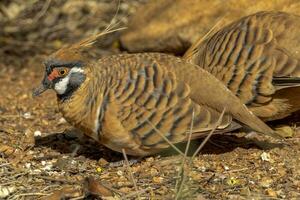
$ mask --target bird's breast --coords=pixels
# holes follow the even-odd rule
[[[98,141],[98,136],[100,125],[101,99],[101,95],[97,96],[93,96],[89,95],[87,91],[83,91],[79,90],[69,99],[66,101],[58,101],[58,106],[60,111],[65,119],[72,125],[81,131],[88,136]]]

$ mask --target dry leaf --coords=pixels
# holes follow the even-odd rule
[[[100,197],[104,197],[113,196],[113,194],[110,190],[105,187],[98,181],[91,177],[89,177],[85,179],[84,184],[84,190],[85,190],[87,194],[91,194]]]
[[[82,196],[82,194],[81,190],[75,188],[71,186],[67,186],[61,189],[62,190],[57,190],[52,193],[52,194],[41,199],[44,200],[59,200],[69,198],[74,198]]]
[[[12,155],[15,151],[15,149],[7,145],[3,144],[0,143],[0,153],[2,153],[6,156],[8,157],[8,156]]]

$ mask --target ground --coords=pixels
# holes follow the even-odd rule
[[[84,136],[69,125],[57,110],[56,97],[54,93],[49,91],[40,97],[33,98],[31,94],[33,88],[39,84],[43,75],[42,54],[34,54],[30,58],[17,60],[18,56],[12,57],[16,64],[10,65],[2,63],[0,69],[0,199],[49,199],[53,200],[64,199],[146,199],[175,199],[177,195],[181,199],[300,199],[300,132],[297,127],[298,114],[282,121],[272,123],[271,126],[286,125],[293,126],[295,132],[291,138],[286,138],[284,143],[264,137],[235,133],[224,135],[214,135],[205,145],[196,157],[182,167],[183,157],[179,155],[170,155],[170,151],[163,155],[142,158],[130,157],[128,164],[122,154],[110,150]],[[99,53],[111,54],[119,50],[104,50]],[[179,193],[176,184],[180,185],[183,181],[183,191]],[[200,140],[193,143],[194,150],[204,140]]]
[[[37,98],[31,98],[32,88],[40,82],[43,74],[43,68],[32,65],[21,69],[9,68],[2,65],[0,83],[1,94],[0,101],[0,154],[0,194],[4,196],[6,189],[13,190],[7,199],[36,199],[50,194],[54,191],[71,186],[71,191],[76,189],[77,193],[65,191],[63,195],[77,197],[87,193],[84,184],[90,176],[108,187],[116,197],[130,196],[135,199],[135,191],[127,168],[123,161],[123,156],[104,147],[83,136],[66,123],[57,109],[55,93],[51,92]],[[251,196],[255,199],[277,198],[282,199],[296,199],[300,197],[300,170],[299,166],[300,140],[300,135],[298,131],[292,138],[286,139],[290,146],[277,143],[270,144],[245,138],[243,134],[219,136],[215,136],[206,144],[201,152],[193,161],[187,182],[189,198],[216,199],[230,198],[235,199],[247,199]],[[154,199],[173,199],[175,194],[175,186],[182,159],[180,155],[175,156],[158,156],[139,159],[130,157],[131,169],[141,196]]]

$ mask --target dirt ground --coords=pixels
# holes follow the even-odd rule
[[[171,152],[151,157],[141,158],[129,157],[129,168],[124,159],[123,155],[106,148],[84,136],[69,125],[57,110],[56,99],[54,92],[49,92],[37,98],[31,98],[32,89],[41,81],[44,69],[42,63],[43,56],[56,47],[41,51],[32,51],[32,55],[23,56],[12,53],[15,48],[7,46],[8,51],[1,55],[3,61],[0,65],[0,199],[48,199],[52,200],[67,199],[174,199],[179,195],[175,186],[187,175],[180,198],[183,199],[300,199],[300,132],[297,128],[298,114],[283,121],[271,123],[273,126],[288,125],[294,127],[294,133],[292,137],[286,139],[286,144],[264,138],[243,133],[234,133],[226,135],[214,135],[206,144],[190,165],[184,167],[184,173],[180,173],[182,162],[182,157]],[[123,17],[130,13],[129,9],[135,9],[136,3],[123,4]],[[115,53],[119,51],[113,48],[108,50],[104,48],[98,53],[102,55]],[[199,140],[193,143],[193,150],[203,141]]]

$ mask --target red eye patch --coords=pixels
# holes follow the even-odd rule
[[[55,69],[51,72],[52,73],[48,75],[48,80],[50,80],[51,81],[59,76],[58,70],[55,70]]]

